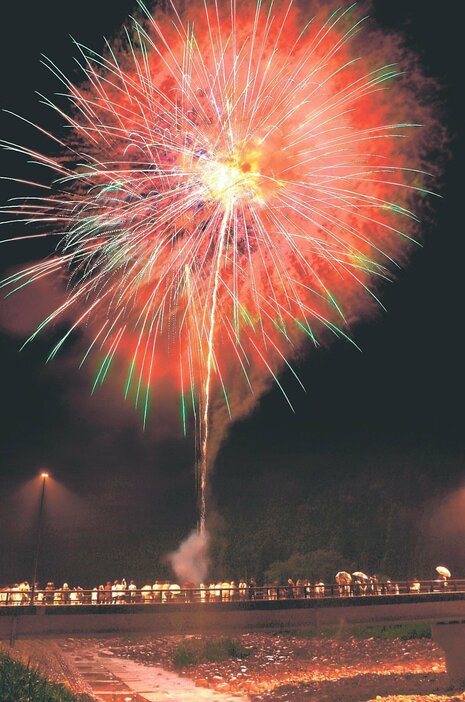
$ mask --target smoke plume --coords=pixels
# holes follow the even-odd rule
[[[198,585],[205,580],[208,572],[208,553],[209,537],[208,533],[200,534],[194,530],[180,545],[177,551],[173,552],[168,555],[168,559],[175,573],[181,584],[188,581]]]

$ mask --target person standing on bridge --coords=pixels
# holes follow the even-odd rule
[[[131,579],[128,586],[128,591],[130,603],[134,604],[136,602],[137,588],[135,581]]]
[[[293,599],[294,597],[294,590],[295,588],[293,580],[290,578],[288,578],[287,583],[287,588],[286,595],[287,599]]]
[[[436,570],[439,575],[440,590],[441,589],[446,590],[448,586],[448,580],[451,576],[451,571],[450,573],[449,569],[444,566],[441,565],[436,567]]]
[[[162,583],[161,583],[157,580],[156,579],[152,586],[152,593],[153,601],[157,602],[161,602],[162,598]]]
[[[238,589],[239,587],[239,596],[241,600],[245,600],[246,599],[247,589],[247,585],[244,578],[240,578],[239,584]]]
[[[256,582],[254,577],[251,577],[249,581],[248,590],[248,596],[249,600],[255,600],[256,596]]]
[[[124,578],[120,581],[119,586],[119,595],[118,599],[120,604],[121,604],[126,600],[127,596],[127,582],[125,578]]]
[[[222,601],[229,601],[230,599],[230,594],[231,586],[230,582],[229,582],[225,580],[221,583],[221,597]]]
[[[70,588],[68,583],[64,581],[62,588],[62,599],[64,604],[68,604],[69,602],[69,596]]]
[[[45,590],[45,594],[44,599],[46,604],[52,604],[53,602],[53,593],[55,589],[55,586],[53,582],[49,581],[46,585]]]
[[[143,604],[147,604],[151,601],[152,597],[152,589],[151,585],[147,584],[145,584],[141,589],[141,595]],[[160,597],[160,602],[161,600],[161,595]]]

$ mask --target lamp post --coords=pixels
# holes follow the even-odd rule
[[[39,510],[38,520],[36,534],[37,539],[36,544],[34,563],[34,567],[31,592],[31,604],[34,604],[36,582],[37,578],[39,555],[42,526],[42,521],[44,502],[46,481],[49,476],[46,472],[41,472],[42,486]]]

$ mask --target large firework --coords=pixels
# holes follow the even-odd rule
[[[83,358],[99,357],[95,386],[104,381],[115,358],[127,360],[125,391],[142,408],[145,423],[151,390],[159,377],[168,375],[182,399],[183,422],[189,407],[197,421],[199,443],[200,529],[204,531],[208,458],[212,453],[212,405],[240,413],[245,397],[260,394],[267,378],[274,378],[307,339],[316,345],[331,334],[348,338],[350,322],[369,309],[381,281],[390,277],[394,265],[402,261],[418,220],[412,210],[416,193],[426,194],[419,123],[430,119],[410,86],[416,81],[400,76],[403,68],[394,64],[401,52],[393,41],[373,32],[352,5],[335,11],[315,7],[316,16],[306,16],[291,3],[208,3],[150,13],[142,3],[129,31],[100,55],[80,45],[83,82],[73,85],[53,63],[49,66],[64,85],[70,108],[51,104],[72,128],[66,143],[59,140],[60,156],[53,157],[12,145],[56,173],[51,194],[3,208],[11,215],[39,227],[33,236],[59,236],[57,254],[4,280],[12,290],[43,278],[67,273],[68,293],[62,305],[52,311],[28,340],[63,317],[72,320],[68,331],[50,351],[53,359],[75,329],[84,327],[91,338]]]

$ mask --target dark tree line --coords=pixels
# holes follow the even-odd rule
[[[308,577],[312,579],[332,579],[337,570],[359,570],[386,578],[434,578],[434,567],[440,562],[447,562],[457,576],[465,576],[465,556],[458,542],[465,526],[465,511],[461,523],[453,525],[449,534],[443,532],[444,524],[438,524],[437,514],[442,502],[457,486],[450,485],[433,475],[422,475],[414,465],[403,465],[395,472],[380,471],[376,466],[356,472],[314,477],[310,471],[305,477],[298,471],[294,477],[289,470],[266,472],[247,481],[244,491],[234,490],[234,504],[224,498],[219,516],[212,520],[212,573],[221,577],[229,574],[247,577],[253,575],[261,580],[289,577]]]

